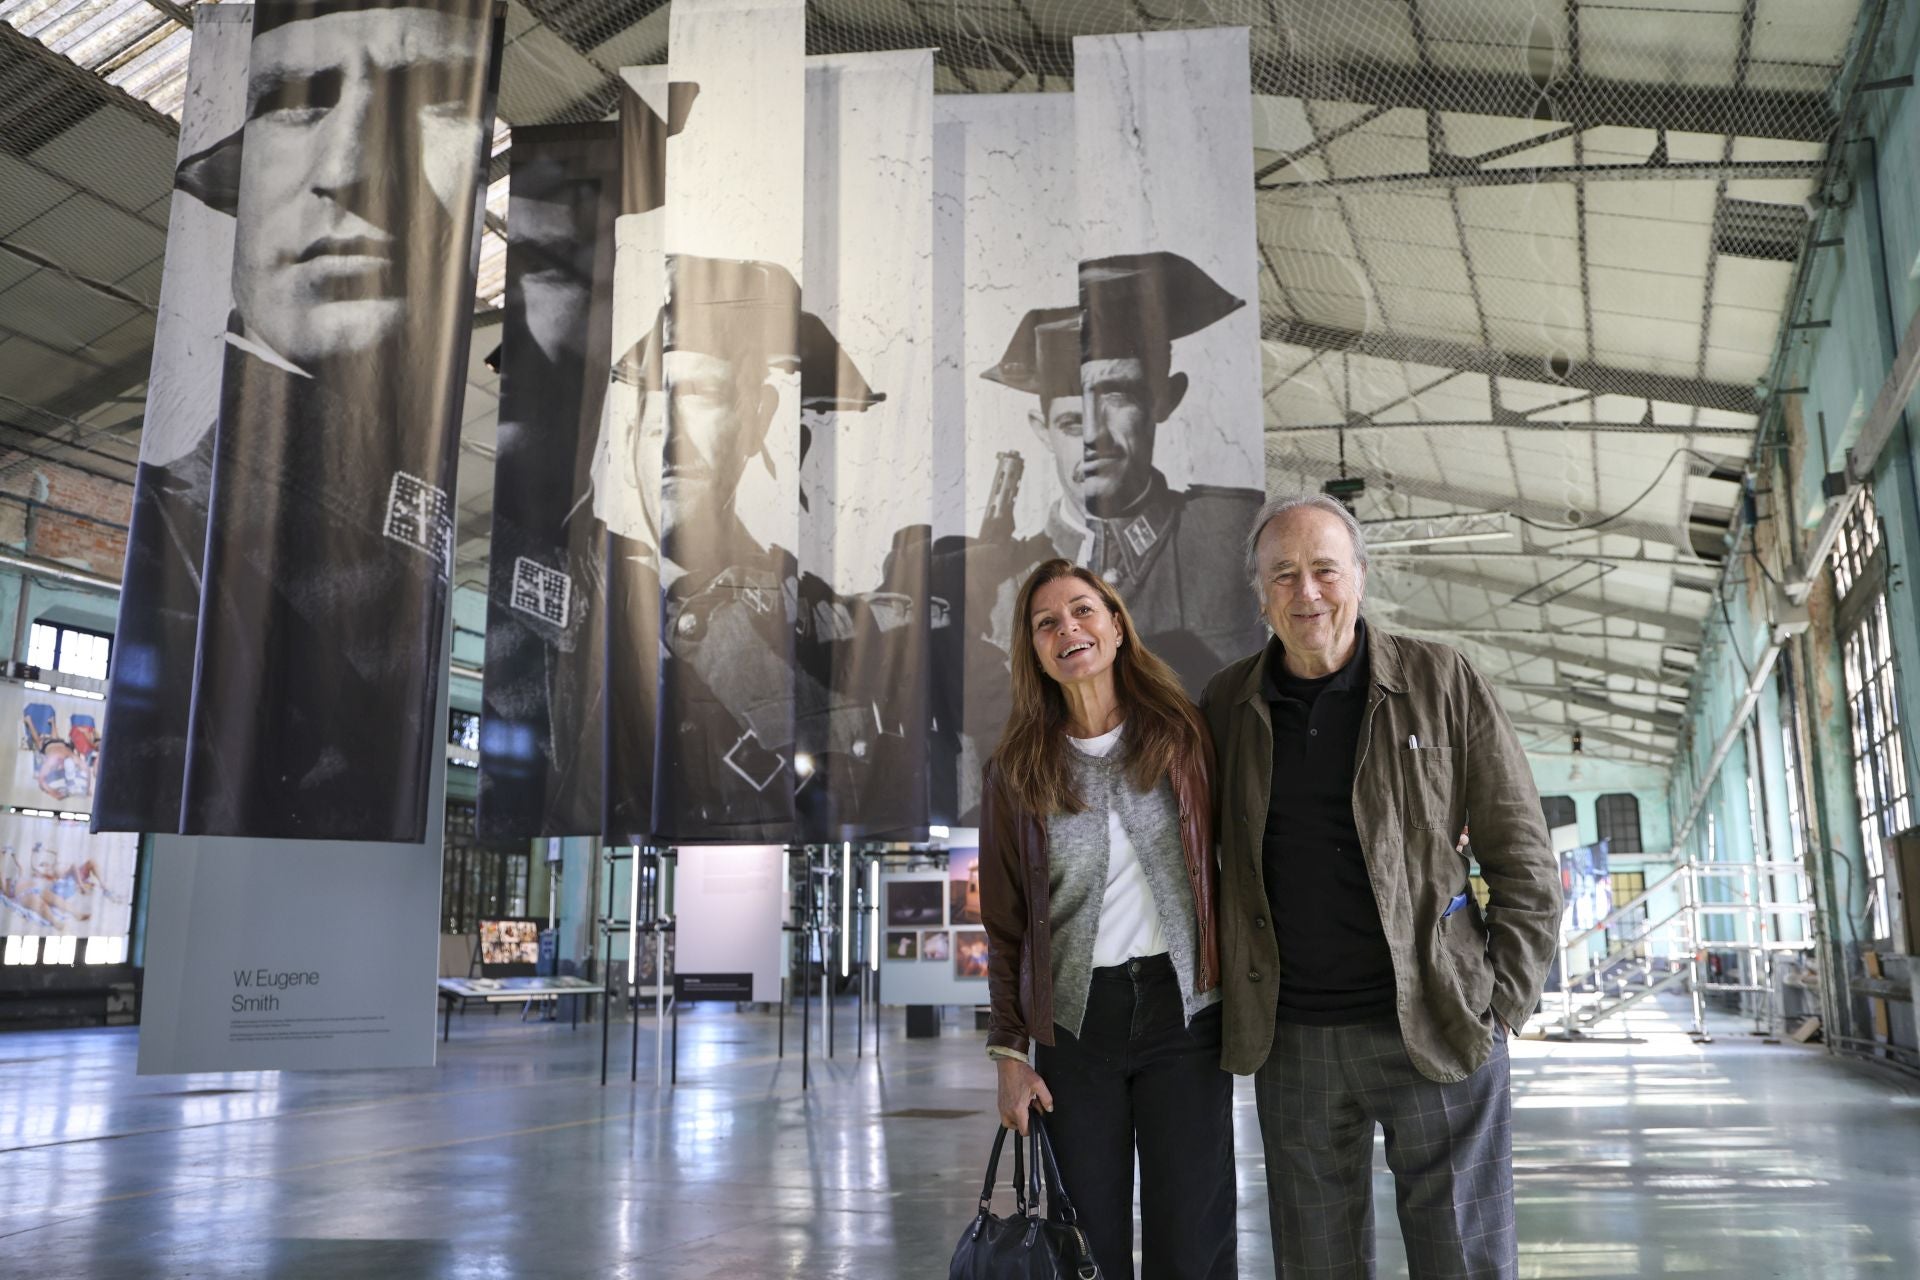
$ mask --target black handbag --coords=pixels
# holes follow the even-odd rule
[[[977,1214],[961,1236],[950,1264],[949,1280],[1103,1280],[1084,1231],[1078,1225],[1076,1211],[1062,1183],[1050,1140],[1037,1110],[1030,1117],[1030,1159],[1023,1161],[1021,1141],[1015,1138],[1013,1178],[1017,1211],[1004,1219],[991,1213],[991,1201],[1001,1155],[1009,1130],[1001,1126],[994,1141]],[[1040,1185],[1043,1159],[1048,1211],[1042,1214]]]

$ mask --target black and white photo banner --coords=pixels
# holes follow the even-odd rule
[[[127,735],[103,746],[93,821],[96,831],[176,831],[179,827],[200,602],[200,580],[226,333],[229,320],[241,130],[246,118],[246,72],[253,17],[252,6],[209,7],[195,22],[154,345],[109,682],[109,703]]]
[[[796,736],[794,764],[799,839],[818,842],[886,837],[923,839],[928,824],[932,477],[932,345],[933,55],[929,50],[810,58],[807,63],[805,237],[807,275],[801,319],[801,528],[796,616]]]
[[[669,61],[674,79],[698,94],[682,128],[667,139],[666,297],[649,342],[657,350],[665,442],[659,454],[643,449],[645,465],[659,467],[659,571],[662,600],[652,834],[665,843],[787,840],[794,827],[795,683],[799,510],[803,157],[805,152],[804,7],[800,0],[712,0],[674,7]]]
[[[1217,669],[1255,651],[1265,639],[1241,567],[1241,543],[1265,492],[1247,478],[1264,476],[1251,109],[1245,86],[1249,39],[1244,27],[1079,37],[1075,41],[1075,141],[1081,238],[1077,293],[1077,370],[1064,337],[1057,350],[1047,323],[1036,326],[1037,379],[1043,386],[1073,382],[1082,402],[1078,500],[1062,510],[1056,546],[1103,576],[1126,601],[1147,644],[1172,665],[1195,696]]]
[[[936,438],[965,441],[963,455],[939,454],[941,520],[959,511],[958,530],[945,525],[934,556],[934,628],[935,790],[960,826],[977,826],[981,767],[996,744],[1010,708],[1008,648],[1027,633],[1012,617],[1015,594],[1032,567],[1064,551],[1053,533],[1078,490],[1082,453],[1076,395],[1049,397],[1025,375],[1004,373],[1008,349],[1033,329],[1029,316],[1073,315],[1080,238],[1074,178],[1074,97],[1066,94],[946,95],[936,99],[936,224],[940,395],[933,406]]]
[[[602,835],[615,844],[644,844],[653,829],[654,754],[658,703],[661,606],[658,521],[665,410],[657,343],[652,340],[665,290],[664,245],[667,139],[676,118],[682,121],[691,92],[678,95],[687,103],[677,118],[666,67],[624,68],[619,121],[623,196],[615,227],[614,288],[611,311],[613,361],[593,473],[593,510],[607,532],[605,556],[606,592]]]
[[[354,0],[265,0],[256,4],[237,195],[231,321],[226,335],[181,821],[182,833],[418,842],[427,827],[431,767],[444,749],[445,727],[435,712],[453,553],[453,480],[472,304],[481,180],[488,152],[501,17],[492,0],[390,5]]]
[[[605,526],[594,513],[591,473],[609,383],[615,216],[622,186],[618,127],[606,125],[526,127],[515,131],[511,159],[505,301],[500,350],[501,395],[492,512],[478,807],[479,833],[489,839],[599,834],[602,828]]]

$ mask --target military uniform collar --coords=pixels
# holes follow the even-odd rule
[[[1048,533],[1056,546],[1123,590],[1131,586],[1173,522],[1181,503],[1157,468],[1151,472],[1148,488],[1127,510],[1112,516],[1084,515],[1064,499],[1049,518]]]
[[[718,559],[724,561],[719,569],[706,571],[683,570],[669,589],[669,597],[685,597],[703,593],[717,587],[763,585],[797,576],[797,560],[793,553],[777,546],[769,548],[762,547],[735,516],[732,520],[723,542],[726,550]]]

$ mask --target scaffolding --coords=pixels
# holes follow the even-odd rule
[[[1554,1019],[1559,1037],[1580,1038],[1644,1000],[1668,990],[1688,993],[1692,1037],[1705,1042],[1707,996],[1717,994],[1732,997],[1755,1021],[1755,1030],[1776,1036],[1783,1030],[1779,962],[1783,956],[1812,957],[1812,911],[1807,869],[1800,862],[1687,862],[1676,865],[1670,872],[1588,928],[1563,931],[1559,949],[1560,982]],[[1734,939],[1713,938],[1708,923],[1716,919],[1733,921]],[[1716,953],[1736,961],[1732,972],[1715,972],[1709,956]],[[1658,919],[1648,919],[1650,903],[1675,901],[1679,904]],[[1788,919],[1802,922],[1798,928],[1785,928]]]

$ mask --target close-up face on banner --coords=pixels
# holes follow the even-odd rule
[[[434,671],[442,658],[452,550],[451,489],[471,307],[477,201],[491,117],[499,18],[490,0],[410,5],[268,1],[255,6],[241,127],[208,144],[198,166],[196,194],[234,214],[234,252],[221,366],[194,655],[155,654],[150,671],[194,672],[177,821],[142,824],[183,833],[417,841],[425,827],[429,768],[444,733],[434,714]],[[183,641],[178,627],[163,631],[167,647]]]

